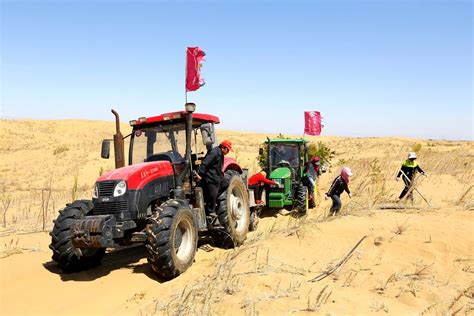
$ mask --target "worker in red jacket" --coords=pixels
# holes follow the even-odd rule
[[[251,176],[248,180],[248,187],[254,189],[255,195],[256,204],[263,204],[263,202],[261,199],[263,188],[265,184],[272,185],[276,184],[276,182],[268,179],[266,177],[266,172],[262,170],[262,171],[259,172]]]

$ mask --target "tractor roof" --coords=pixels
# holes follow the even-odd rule
[[[174,112],[166,113],[156,116],[145,118],[147,117],[142,117],[135,121],[130,122],[131,125],[137,125],[157,123],[163,122],[170,123],[174,123],[185,122],[186,118],[186,111],[178,111]],[[205,123],[213,123],[217,124],[221,122],[218,117],[213,115],[198,113],[193,113],[193,125],[201,125]]]
[[[287,139],[277,138],[275,139],[270,139],[266,141],[264,142],[267,143],[268,143],[268,141],[271,143],[296,143],[300,144],[307,143],[310,141],[300,138],[296,138],[290,139],[292,138]]]

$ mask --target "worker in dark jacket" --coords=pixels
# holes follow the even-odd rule
[[[255,196],[255,203],[258,204],[263,204],[262,198],[261,200],[263,188],[265,184],[270,185],[275,185],[276,183],[275,181],[267,179],[266,176],[266,172],[263,170],[251,176],[248,180],[248,184],[249,188],[254,190]]]
[[[308,191],[309,195],[308,197],[309,201],[309,206],[311,207],[315,207],[315,199],[314,194],[318,177],[321,175],[320,164],[320,158],[317,156],[313,156],[306,166],[306,177],[303,178],[303,184],[308,187]]]
[[[326,195],[332,199],[332,205],[330,211],[331,215],[336,215],[340,210],[342,205],[340,195],[345,191],[348,193],[349,197],[353,197],[351,193],[348,186],[350,177],[353,175],[351,169],[345,166],[342,170],[340,176],[336,177]]]
[[[408,159],[403,163],[399,172],[397,176],[397,181],[400,176],[403,179],[405,186],[401,193],[399,197],[400,200],[403,199],[409,190],[411,184],[414,179],[416,173],[418,172],[424,175],[425,173],[418,164],[415,160],[418,158],[415,152],[410,152],[408,155]],[[410,193],[409,197],[412,197],[412,194]]]
[[[203,189],[204,198],[206,205],[206,211],[208,215],[215,213],[215,208],[217,199],[221,185],[224,179],[223,166],[224,160],[224,156],[228,154],[232,149],[232,144],[229,140],[225,140],[220,143],[220,145],[208,151],[198,168],[194,179],[198,182],[200,181],[200,185]]]

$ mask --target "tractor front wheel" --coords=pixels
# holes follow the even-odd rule
[[[308,199],[308,188],[302,184],[300,184],[297,189],[296,196],[296,208],[299,214],[303,215],[307,213],[309,200]]]
[[[105,248],[94,248],[80,249],[73,246],[71,239],[71,226],[74,220],[81,219],[93,208],[92,202],[88,200],[79,200],[67,205],[61,212],[59,216],[54,222],[54,228],[50,234],[52,241],[49,247],[53,252],[52,259],[57,262],[59,268],[64,272],[74,272],[88,269],[100,264],[101,260],[105,254]]]
[[[197,247],[197,226],[195,218],[190,208],[182,205],[176,201],[171,201],[162,206],[156,216],[151,218],[146,228],[147,239],[146,244],[148,262],[159,277],[165,280],[171,280],[187,270],[193,263]]]

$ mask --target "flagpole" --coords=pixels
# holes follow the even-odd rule
[[[187,58],[188,48],[186,48],[185,51],[185,105],[187,102],[187,86],[186,88],[187,80]]]
[[[304,114],[305,127],[304,127],[302,139],[304,139],[305,133],[306,124],[305,111]]]

